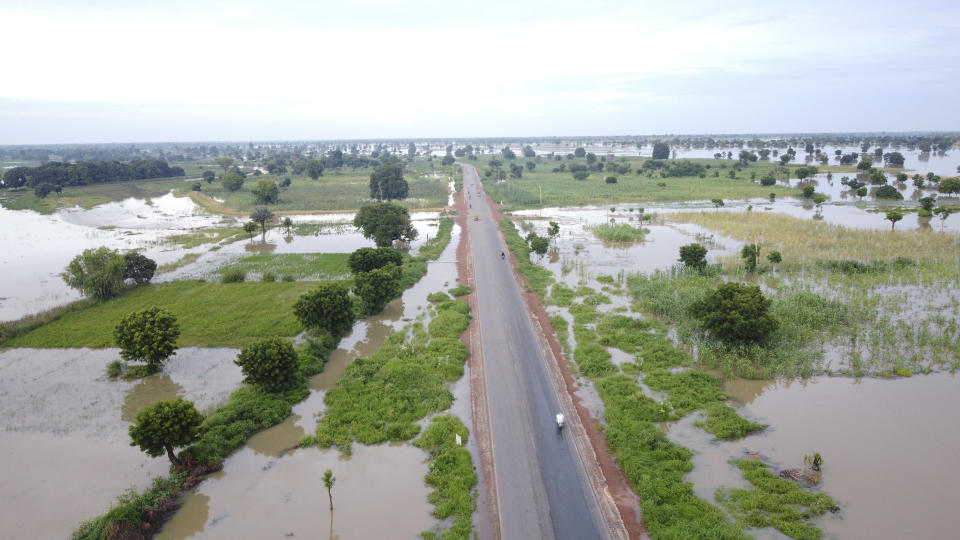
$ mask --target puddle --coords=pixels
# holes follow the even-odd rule
[[[960,469],[952,465],[960,445],[960,426],[953,417],[960,404],[957,378],[947,373],[893,380],[835,378],[823,377],[807,381],[728,381],[724,389],[739,403],[746,404],[739,412],[747,418],[772,425],[765,432],[730,443],[712,443],[708,434],[692,426],[692,417],[670,427],[669,438],[694,450],[694,471],[687,476],[700,496],[712,502],[714,490],[719,486],[742,485],[738,472],[726,461],[744,456],[747,450],[757,453],[780,468],[802,466],[803,455],[818,452],[824,456],[824,473],[820,488],[832,496],[842,508],[840,514],[821,517],[815,522],[827,535],[840,538],[951,538],[960,524],[960,518],[954,510],[954,501],[960,493]]]
[[[152,477],[168,473],[169,463],[165,458],[151,458],[129,443],[128,425],[140,408],[161,399],[182,395],[202,410],[224,401],[241,380],[240,370],[232,363],[237,351],[230,349],[183,348],[166,364],[164,372],[138,381],[109,381],[105,375],[105,364],[118,358],[118,349],[12,349],[0,353],[0,455],[4,458],[0,463],[0,530],[12,538],[65,538],[83,520],[103,513],[115,497],[131,486],[141,489],[148,485]],[[24,516],[37,516],[37,508],[56,508],[41,519],[24,519]]]

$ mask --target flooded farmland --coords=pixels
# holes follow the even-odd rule
[[[79,522],[103,512],[110,501],[129,487],[141,489],[149,484],[151,478],[166,474],[169,464],[165,458],[153,459],[129,444],[127,428],[138,410],[159,400],[180,396],[195,403],[199,410],[209,409],[224,401],[241,382],[240,369],[232,363],[237,351],[230,349],[182,348],[167,362],[164,372],[137,381],[109,380],[105,374],[106,363],[118,358],[118,349],[13,349],[0,352],[0,425],[0,456],[0,474],[6,479],[0,486],[0,530],[14,538],[63,538],[76,528]],[[25,519],[25,516],[38,516],[37,508],[58,508],[41,519]]]

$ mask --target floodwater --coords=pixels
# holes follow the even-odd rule
[[[332,354],[323,372],[311,380],[311,394],[294,408],[293,414],[280,424],[258,434],[225,461],[223,471],[204,482],[183,500],[183,506],[158,534],[158,539],[269,537],[413,538],[438,524],[430,515],[432,508],[427,501],[429,490],[422,480],[427,471],[427,455],[408,443],[373,446],[354,445],[353,456],[343,456],[337,449],[297,448],[299,440],[315,430],[317,417],[323,413],[325,392],[333,387],[353,360],[373,353],[393,333],[414,320],[427,320],[427,294],[456,286],[455,254],[460,232],[455,225],[450,243],[437,261],[429,263],[427,275],[377,315],[358,321]],[[451,410],[470,426],[469,379],[467,375],[452,387],[456,399]],[[330,514],[325,487],[320,479],[327,468],[339,479],[333,489],[335,510]],[[477,461],[476,448],[468,446]]]
[[[230,349],[182,348],[166,365],[163,372],[137,381],[110,381],[105,374],[106,363],[119,358],[117,349],[12,349],[0,353],[0,444],[0,475],[5,479],[0,485],[0,530],[9,538],[60,538],[68,536],[80,522],[104,512],[115,497],[131,486],[141,489],[148,485],[152,477],[166,474],[170,463],[165,457],[151,458],[129,443],[128,426],[139,410],[160,400],[181,396],[194,402],[198,409],[208,409],[225,400],[240,383],[240,369],[232,363],[237,351]],[[44,508],[56,510],[37,513]]]
[[[687,476],[700,496],[712,502],[715,489],[722,486],[746,486],[739,473],[728,461],[755,452],[778,469],[801,467],[804,454],[820,453],[824,459],[822,480],[818,488],[832,496],[842,511],[815,520],[828,536],[839,538],[956,538],[960,517],[955,511],[955,501],[960,495],[960,468],[953,466],[960,449],[960,427],[953,415],[960,406],[960,380],[946,373],[893,380],[837,378],[822,377],[805,381],[729,381],[725,388],[746,418],[771,425],[764,432],[733,442],[713,443],[710,435],[692,426],[692,417],[668,430],[670,439],[695,451],[693,471]]]

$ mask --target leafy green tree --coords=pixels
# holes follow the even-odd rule
[[[229,157],[219,157],[215,159],[215,162],[223,168],[225,173],[231,168],[232,168],[234,164],[234,160]]]
[[[536,163],[532,161],[527,161],[525,164],[526,169],[529,171],[533,171],[536,167]]]
[[[365,314],[371,315],[380,312],[386,304],[400,292],[400,281],[401,273],[399,267],[393,264],[388,264],[382,267],[356,274],[354,278],[354,293],[363,301]]]
[[[311,179],[316,180],[323,175],[324,170],[324,166],[322,161],[318,159],[313,158],[306,161],[305,171]]]
[[[861,198],[861,199],[868,194],[868,190],[866,187],[860,186],[856,191],[857,196]]]
[[[885,219],[891,221],[891,230],[894,230],[895,223],[903,219],[904,213],[899,209],[892,209],[887,211]]]
[[[939,184],[938,189],[941,193],[950,194],[960,194],[960,178],[944,178]]]
[[[716,199],[711,199],[711,201],[717,209],[718,208],[726,206],[723,200],[719,198],[714,198]]]
[[[711,337],[727,344],[737,344],[763,341],[778,326],[777,321],[769,314],[770,300],[764,297],[759,287],[729,282],[722,285],[703,299],[692,304],[689,311],[709,332]]]
[[[216,176],[214,172],[210,170],[205,170],[202,174],[202,176],[203,180],[210,184],[215,180]]]
[[[529,239],[531,251],[532,251],[538,255],[538,257],[543,257],[547,252],[549,248],[549,239],[535,235]]]
[[[399,267],[403,262],[402,254],[398,251],[388,247],[374,248],[364,247],[356,250],[350,255],[348,263],[352,273],[357,274],[383,267],[389,264],[393,264]]]
[[[941,230],[943,230],[946,219],[953,213],[957,211],[955,208],[941,206],[934,209],[933,212],[941,221]]]
[[[126,267],[126,259],[116,251],[104,247],[100,248],[85,250],[71,261],[62,277],[69,287],[76,289],[86,296],[99,299],[107,299],[118,295],[124,288],[124,274]]]
[[[332,487],[334,486],[336,479],[331,470],[327,469],[323,476],[323,481],[324,485],[328,491],[329,502],[331,511],[333,510],[332,493]]]
[[[585,157],[586,153],[585,149],[581,147],[577,147],[574,151],[574,156],[577,158],[581,158]]]
[[[746,244],[741,251],[741,256],[744,260],[746,272],[755,272],[757,266],[757,262],[760,255],[760,247],[756,244]]]
[[[243,227],[244,232],[249,233],[251,240],[254,233],[255,233],[259,226],[256,222],[250,221],[244,224]]]
[[[551,239],[555,239],[559,235],[560,227],[559,223],[552,221],[548,222],[548,227],[547,231],[548,235]]]
[[[170,312],[158,307],[154,307],[144,310],[133,312],[122,318],[113,331],[116,345],[120,348],[120,355],[126,362],[146,362],[147,370],[152,373],[160,371],[164,362],[177,350],[176,342],[180,335],[180,329],[175,316]]]
[[[293,227],[293,223],[290,217],[284,217],[281,223],[281,226],[285,229],[288,234],[290,233]]]
[[[605,178],[605,183],[610,184],[616,184],[618,181],[617,177],[613,176],[609,176]]]
[[[523,169],[525,169],[520,165],[513,162],[510,166],[510,177],[518,179],[522,178]]]
[[[157,265],[155,261],[137,252],[129,252],[124,254],[125,265],[123,279],[132,279],[138,284],[148,283],[152,278],[155,272]]]
[[[536,153],[532,148],[530,145],[525,145],[522,150],[522,153],[525,158],[532,158],[536,157]]]
[[[814,193],[812,199],[814,203],[818,208],[818,209],[822,209],[822,205],[827,199],[827,195],[820,193]]]
[[[371,198],[383,201],[385,200],[405,199],[408,195],[409,189],[408,184],[403,176],[403,166],[398,163],[389,163],[380,166],[371,173],[370,182],[370,190]]]
[[[815,193],[815,186],[810,184],[803,186],[802,190],[803,197],[808,199],[813,197]]]
[[[919,201],[922,210],[926,216],[931,215],[935,206],[936,202],[936,196],[920,197]]]
[[[772,251],[767,255],[767,260],[772,264],[778,264],[782,262],[782,257],[780,251]]]
[[[278,201],[279,188],[276,182],[272,179],[267,178],[258,179],[257,185],[252,191],[256,198],[256,204],[274,204]]]
[[[251,221],[257,223],[260,227],[265,236],[266,223],[274,217],[274,214],[266,207],[259,206],[254,208],[250,215]]]
[[[409,241],[417,238],[417,232],[410,220],[408,210],[401,206],[390,203],[376,203],[362,206],[355,217],[353,223],[362,233],[365,238],[373,239],[378,247],[390,247],[396,240]]]
[[[182,464],[174,452],[174,448],[187,446],[196,440],[203,418],[191,402],[179,398],[175,400],[164,400],[144,409],[137,413],[134,424],[128,428],[132,446],[138,446],[151,457],[158,457],[165,452],[173,465],[179,468]]]
[[[587,179],[590,175],[589,171],[583,170],[575,170],[577,171],[573,171],[573,177],[577,180],[582,181]]]
[[[236,172],[228,172],[221,177],[221,185],[230,192],[235,192],[242,188],[245,178]]]
[[[299,381],[299,358],[291,343],[279,338],[268,338],[256,342],[242,349],[234,363],[241,368],[245,383],[257,386],[268,392],[281,392],[288,389]]]
[[[315,289],[301,296],[294,304],[294,313],[299,322],[306,328],[324,330],[335,336],[343,335],[352,327],[354,320],[353,305],[347,286],[340,283],[330,282],[323,282]]]
[[[453,165],[456,161],[454,157],[448,154],[442,158],[441,163],[442,166],[448,166]]]
[[[666,143],[660,142],[654,143],[652,154],[652,159],[668,159],[670,156],[670,147]]]
[[[902,200],[903,198],[902,194],[894,187],[890,185],[884,185],[876,190],[875,195],[876,199],[881,199]]]
[[[679,261],[688,267],[693,268],[700,272],[705,268],[707,263],[706,259],[707,249],[699,243],[693,243],[679,247]]]

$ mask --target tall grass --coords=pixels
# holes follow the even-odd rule
[[[506,243],[511,251],[518,260],[517,271],[526,278],[531,289],[543,300],[547,293],[547,289],[554,281],[553,274],[548,270],[529,261],[531,251],[527,243],[520,236],[513,222],[506,218],[501,221],[501,228],[504,234]]]
[[[605,242],[618,243],[630,243],[639,241],[643,239],[645,235],[644,230],[626,223],[616,223],[618,224],[602,223],[604,224],[588,225],[583,228],[590,232],[595,236]]]

